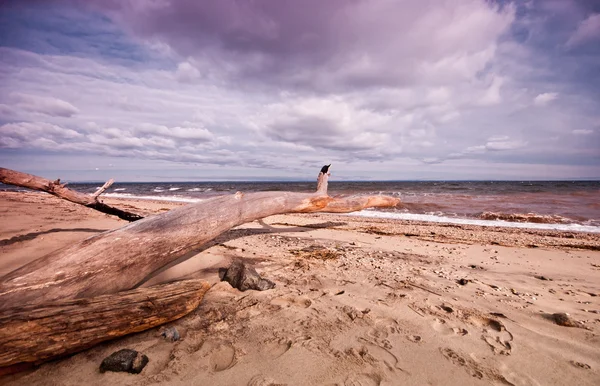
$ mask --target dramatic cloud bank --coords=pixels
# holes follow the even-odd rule
[[[600,9],[584,1],[555,0],[518,2],[481,0],[421,0],[187,1],[59,1],[5,2],[0,10],[0,164],[41,174],[60,169],[65,177],[86,180],[113,176],[122,180],[262,178],[311,178],[322,163],[333,162],[339,178],[404,179],[498,179],[600,178]]]

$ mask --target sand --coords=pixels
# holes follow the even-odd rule
[[[176,327],[183,338],[177,342],[164,341],[158,328],[102,344],[70,357],[41,365],[39,368],[0,378],[0,383],[11,385],[190,385],[194,384],[227,385],[596,385],[600,383],[600,235],[377,220],[339,215],[282,215],[250,223],[226,233],[195,256],[152,277],[145,286],[185,278],[203,278],[214,284],[197,310],[183,318],[167,325]],[[0,192],[0,275],[70,243],[122,225],[126,222],[46,195]],[[239,258],[253,265],[260,274],[276,283],[275,290],[241,292],[218,280],[218,269]],[[141,374],[99,373],[101,359],[122,348],[131,348],[146,354],[150,361]],[[149,201],[128,201],[112,199],[106,201],[146,214],[161,212],[180,204]],[[558,326],[551,314],[567,312],[582,328]]]

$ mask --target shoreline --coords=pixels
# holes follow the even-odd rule
[[[82,384],[95,385],[212,384],[285,385],[362,385],[427,384],[472,385],[504,384],[523,385],[561,385],[568,382],[580,385],[595,385],[600,377],[600,234],[395,221],[330,214],[296,214],[273,216],[234,228],[218,237],[189,258],[152,275],[144,286],[191,278],[205,279],[212,285],[198,309],[167,326],[176,327],[182,338],[177,342],[164,341],[157,328],[101,344],[83,352],[19,373],[0,378],[1,383],[9,385]],[[124,226],[127,222],[45,194],[1,193],[0,198],[0,275],[55,250],[105,231]],[[252,265],[263,276],[277,283],[273,290],[240,292],[219,279],[218,270],[237,258]],[[97,370],[103,358],[122,348],[133,348],[151,359],[141,374],[101,373]],[[163,212],[182,205],[172,202],[111,199],[105,201],[144,215]],[[570,328],[557,325],[550,316],[560,312],[568,313],[585,328]]]

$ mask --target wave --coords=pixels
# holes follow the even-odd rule
[[[176,191],[182,189],[179,187],[173,187],[168,189],[170,190],[168,191]]]
[[[561,216],[555,215],[542,215],[534,213],[508,213],[486,212],[482,212],[478,217],[484,220],[498,220],[523,223],[524,222],[530,223],[545,224],[560,224],[573,223],[573,220]]]
[[[128,193],[108,193],[103,195],[104,196],[116,198],[124,198],[129,199],[148,200],[165,201],[176,202],[182,202],[193,203],[203,201],[202,199],[193,198],[177,196],[158,195],[152,196],[137,195],[133,195]]]
[[[114,191],[124,191],[127,189],[125,188],[118,188],[114,189]]]
[[[355,216],[417,221],[428,222],[457,224],[514,228],[528,228],[546,230],[555,230],[581,232],[600,233],[600,226],[584,225],[572,223],[542,223],[520,222],[511,222],[500,220],[469,219],[467,218],[455,218],[443,216],[425,214],[421,214],[394,212],[382,212],[371,210],[364,210],[346,215]]]
[[[192,192],[208,192],[212,191],[212,188],[190,188],[192,189],[188,189],[185,191]]]

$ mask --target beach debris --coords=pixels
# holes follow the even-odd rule
[[[583,327],[580,322],[577,321],[572,318],[571,317],[568,313],[553,313],[552,316],[556,324],[561,326],[570,327],[577,327],[581,328]]]
[[[291,253],[295,255],[304,259],[330,260],[337,259],[340,255],[339,250],[333,250],[323,246],[316,245],[312,245],[301,249],[293,249],[289,251]]]
[[[409,304],[406,306],[418,315],[422,317],[426,317],[425,316],[421,311],[419,311],[415,305],[411,305]]]
[[[246,265],[242,260],[234,260],[228,269],[220,269],[220,274],[222,274],[222,281],[227,281],[231,286],[240,290],[240,291],[253,290],[264,291],[275,287],[275,283],[267,279],[262,278],[252,266]]]
[[[423,290],[438,296],[442,296],[441,294],[423,286],[413,283],[412,282],[407,280],[400,281],[407,285],[409,285]]]
[[[571,360],[570,363],[574,366],[582,369],[589,370],[591,369],[591,366],[587,364],[584,363]]]
[[[465,278],[460,278],[462,279],[457,280],[457,283],[464,286],[465,285],[466,285],[470,282],[471,282],[473,281]]]
[[[362,311],[350,306],[343,306],[341,309],[342,313],[343,312],[353,321],[358,318],[363,318],[363,316],[367,314],[370,310],[366,312]]]
[[[336,295],[341,295],[345,293],[345,290],[341,290],[338,292],[334,294]]]
[[[160,335],[166,339],[167,340],[173,342],[177,341],[180,339],[180,335],[178,331],[175,327],[168,327],[164,329],[163,329]]]
[[[149,361],[147,356],[138,352],[138,351],[130,349],[122,349],[115,352],[103,360],[100,366],[100,372],[103,373],[107,371],[118,372],[126,372],[134,374],[139,374]]]
[[[454,312],[454,309],[448,305],[446,304],[441,304],[443,305],[439,306],[441,309],[448,313],[450,313]]]
[[[537,276],[533,276],[537,279],[545,281],[552,281],[552,279],[546,277],[541,275],[535,275]]]

